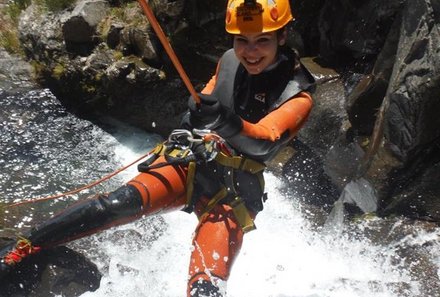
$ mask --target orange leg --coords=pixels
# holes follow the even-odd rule
[[[174,210],[182,209],[186,202],[186,186],[187,168],[179,166],[164,166],[150,171],[146,173],[141,173],[137,176],[128,182],[128,184],[136,187],[142,197],[143,210],[143,214],[149,215],[154,214],[168,212]],[[165,162],[164,157],[160,157],[154,164]]]
[[[93,234],[111,227],[131,222],[145,214],[150,215],[183,208],[186,202],[186,179],[187,171],[185,167],[168,165],[150,171],[146,173],[141,173],[125,185],[106,195],[98,195],[90,199],[84,199],[59,213],[50,219],[35,227],[27,237],[35,244],[42,247],[48,247]],[[165,161],[162,157],[155,161],[157,163]]]
[[[213,296],[222,296],[216,284],[216,280],[226,281],[229,277],[232,266],[241,249],[243,238],[243,231],[236,221],[235,217],[230,206],[223,204],[219,204],[212,210],[207,215],[203,216],[197,227],[193,241],[193,249],[190,261],[188,287],[187,296],[199,296],[199,294]],[[201,205],[205,200],[196,205],[196,213],[200,216]]]

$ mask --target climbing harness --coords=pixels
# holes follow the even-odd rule
[[[144,162],[138,165],[139,172],[148,172],[157,168],[170,165],[173,166],[179,165],[188,166],[188,170],[186,182],[186,206],[192,206],[194,177],[195,177],[197,164],[203,162],[215,162],[225,168],[224,179],[224,185],[209,201],[207,205],[198,217],[201,221],[219,202],[223,200],[232,207],[235,216],[244,232],[248,232],[256,228],[251,216],[244,202],[235,188],[234,183],[234,170],[239,170],[248,172],[257,176],[260,183],[261,188],[264,189],[264,183],[263,172],[265,165],[248,158],[241,156],[234,156],[231,150],[223,139],[209,130],[202,130],[194,129],[193,133],[184,129],[177,129],[172,132],[167,140],[156,147],[149,158]],[[160,156],[164,156],[165,162],[157,163],[153,164]]]

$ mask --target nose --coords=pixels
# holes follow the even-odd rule
[[[247,43],[245,48],[246,52],[251,52],[256,50],[257,48],[256,43],[250,42]]]

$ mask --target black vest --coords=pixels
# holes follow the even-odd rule
[[[295,68],[296,60],[296,54],[290,48],[283,48],[280,53],[288,59],[281,59],[279,63],[274,68],[256,75],[249,75],[245,69],[240,63],[232,49],[228,50],[221,58],[215,86],[212,94],[216,96],[221,104],[229,108],[245,120],[252,123],[256,123],[269,113],[302,91],[310,91],[314,85],[314,79],[306,69],[301,64]],[[253,139],[245,136],[239,135],[227,139],[228,143],[239,153],[258,161],[265,162],[274,156],[284,144],[290,140],[287,130],[280,140],[275,142]]]

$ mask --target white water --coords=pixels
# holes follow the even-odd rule
[[[299,204],[293,197],[285,197],[282,193],[283,183],[272,174],[265,174],[270,199],[266,202],[264,211],[259,214],[256,221],[257,230],[247,234],[240,254],[234,266],[227,288],[229,297],[241,297],[245,296],[262,297],[386,297],[421,296],[418,282],[412,279],[393,246],[375,246],[366,238],[352,238],[348,235],[321,233],[315,230]],[[104,273],[100,287],[97,291],[85,293],[82,297],[118,297],[123,296],[180,297],[185,295],[187,271],[192,233],[197,223],[195,216],[180,211],[159,217],[143,219],[139,222],[120,227],[116,230],[137,231],[136,236],[126,236],[120,243],[110,239],[114,230],[110,230],[96,237],[100,244],[99,250],[89,253]],[[435,232],[414,237],[410,239],[415,244],[422,244],[439,238],[439,233]],[[149,243],[140,239],[152,232],[150,224],[163,231],[159,238]]]
[[[438,291],[425,292],[427,287],[439,288],[440,246],[440,233],[438,227],[432,230],[410,227],[410,232],[401,233],[407,226],[401,221],[392,222],[385,235],[392,238],[382,243],[374,243],[365,235],[370,228],[365,220],[357,225],[358,232],[320,232],[314,225],[312,212],[295,197],[286,196],[282,182],[271,174],[266,174],[269,196],[264,211],[259,214],[256,221],[258,229],[246,235],[241,254],[235,264],[227,289],[230,297],[439,297]],[[55,100],[45,92],[2,99],[2,149],[0,177],[4,177],[4,186],[0,191],[5,201],[51,192],[52,187],[58,190],[70,189],[116,169],[117,163],[126,164],[137,158],[138,153],[144,154],[158,140],[153,136],[123,128],[123,134],[114,137],[87,123],[66,114]],[[103,274],[99,290],[81,295],[88,297],[157,297],[185,297],[187,271],[192,233],[197,223],[195,216],[181,212],[145,219],[72,243],[73,247],[86,255],[96,263]],[[114,187],[137,174],[134,166],[109,184]],[[27,174],[36,177],[25,180],[21,173],[23,165]],[[24,116],[10,119],[8,112]],[[424,277],[432,277],[432,282],[422,283]],[[38,139],[34,146],[24,145]],[[415,254],[416,259],[411,259],[413,250],[420,253]],[[425,265],[428,260],[435,265]]]

